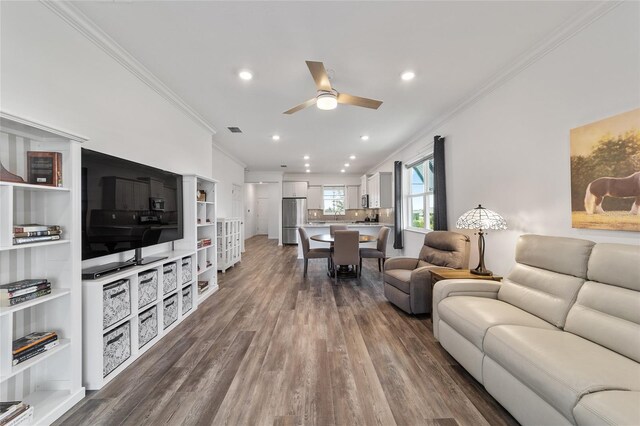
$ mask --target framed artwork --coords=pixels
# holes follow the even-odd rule
[[[572,227],[581,228],[632,231],[640,231],[640,108],[572,129],[570,135]]]

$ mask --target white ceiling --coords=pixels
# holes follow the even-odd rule
[[[361,174],[378,163],[435,119],[453,107],[498,72],[585,8],[588,2],[260,2],[118,2],[74,2],[76,6],[216,128],[215,142],[247,164],[249,170],[274,170],[290,172],[304,172],[302,155],[309,154],[312,173],[337,173],[351,154],[358,156],[347,171]],[[339,91],[385,101],[378,111],[343,105],[332,111],[321,111],[313,107],[289,116],[282,112],[314,96],[315,87],[304,60],[322,61],[336,73],[332,83]],[[236,73],[243,68],[252,70],[255,78],[248,82],[239,80]],[[418,76],[411,82],[400,81],[400,73],[408,69],[414,70]],[[230,134],[226,126],[239,126],[243,134]],[[369,142],[360,141],[361,134],[371,135]],[[273,133],[282,136],[278,143],[271,140]]]

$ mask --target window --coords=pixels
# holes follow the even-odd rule
[[[323,186],[323,199],[324,215],[345,215],[345,186]]]
[[[408,180],[407,209],[408,213],[407,224],[409,228],[429,229],[433,229],[434,204],[433,185],[434,180],[433,169],[433,158],[428,158],[412,165],[408,169]]]

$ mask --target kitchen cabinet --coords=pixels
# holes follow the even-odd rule
[[[369,208],[392,208],[392,173],[388,172],[378,172],[367,179],[369,202]]]
[[[286,198],[296,197],[297,198],[307,198],[307,190],[308,182],[283,182],[283,197]]]
[[[346,198],[345,209],[349,210],[350,209],[361,209],[360,200],[360,186],[352,185],[354,186],[346,186]]]
[[[307,193],[307,209],[316,209],[320,210],[323,209],[323,193],[322,186],[309,186]]]
[[[361,181],[360,190],[361,195],[364,195],[369,194],[368,182],[368,178],[366,174],[361,177]]]

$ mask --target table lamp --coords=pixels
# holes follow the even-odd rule
[[[493,275],[491,271],[485,268],[484,257],[485,248],[484,231],[489,229],[494,230],[503,230],[507,229],[506,221],[497,213],[483,207],[479,204],[477,207],[464,213],[456,222],[456,228],[461,229],[470,229],[477,230],[478,237],[479,262],[478,266],[469,272],[473,274],[487,276]]]

